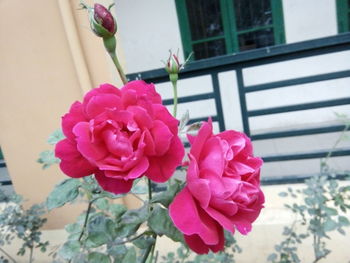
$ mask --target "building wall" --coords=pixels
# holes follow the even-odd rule
[[[159,68],[163,66],[160,60],[167,58],[169,47],[173,50],[179,48],[180,60],[184,60],[176,10],[174,1],[154,0],[149,1],[137,0],[117,0],[116,5],[118,23],[121,29],[120,40],[124,48],[128,73],[132,73]],[[337,31],[336,0],[282,0],[283,6],[286,42],[291,43],[336,35]],[[249,85],[259,84],[350,69],[350,51],[336,53],[255,67],[251,67],[243,70],[244,84]],[[258,92],[247,94],[248,109],[252,110],[265,108],[349,97],[350,93],[350,77],[336,80],[332,80]],[[339,106],[335,107],[279,114],[250,118],[250,126],[253,133],[271,130],[279,130],[295,128],[301,128],[339,123],[335,113],[344,113],[350,116],[350,106]],[[330,149],[340,134],[334,133],[330,135],[305,136],[291,139],[268,140],[255,142],[256,153],[260,155],[267,155],[325,149]],[[243,130],[235,71],[231,71],[219,74],[220,87],[226,128],[230,129]],[[296,174],[304,172],[313,173],[319,171],[319,160],[271,163],[265,165],[263,174],[270,175]],[[210,75],[193,79],[179,80],[179,97],[184,96],[204,93],[212,90]],[[193,103],[184,103],[179,105],[178,116],[189,110],[191,118],[204,117],[216,113],[214,99]],[[157,86],[157,90],[166,98],[172,98],[172,90],[169,82]],[[338,169],[350,169],[346,157],[332,159]],[[342,142],[341,146],[348,146],[349,142]]]
[[[61,116],[67,112],[73,101],[81,99],[83,94],[92,88],[104,82],[120,83],[110,64],[109,59],[105,53],[101,40],[96,38],[90,31],[86,13],[77,9],[79,1],[59,0],[34,0],[30,1],[14,0],[0,1],[0,31],[2,36],[0,43],[0,143],[15,190],[27,200],[27,205],[43,202],[56,184],[66,178],[57,166],[45,170],[41,170],[41,165],[36,162],[41,151],[51,148],[46,142],[47,136],[60,127]],[[82,206],[78,208],[66,207],[62,209],[58,209],[50,213],[48,227],[61,227],[72,220],[81,212]]]

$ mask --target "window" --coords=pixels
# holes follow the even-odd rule
[[[339,33],[348,32],[350,31],[350,0],[336,0],[337,9],[338,27],[338,31]]]
[[[186,57],[193,51],[195,60],[252,49],[280,44],[285,42],[283,21],[282,6],[281,0],[175,0],[176,4],[180,27],[183,45]]]

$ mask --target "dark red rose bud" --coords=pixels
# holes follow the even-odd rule
[[[113,15],[111,14],[109,10],[102,5],[98,4],[94,4],[94,19],[107,30],[112,34],[114,34],[116,30],[116,23],[115,23]]]

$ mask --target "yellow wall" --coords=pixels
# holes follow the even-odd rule
[[[110,61],[104,50],[102,42],[90,31],[86,11],[77,10],[79,1],[59,0],[1,0],[0,5],[0,31],[1,35],[0,44],[0,143],[15,190],[29,200],[28,205],[44,201],[54,185],[65,178],[56,166],[43,171],[36,161],[40,152],[50,147],[46,143],[46,139],[51,132],[60,127],[60,118],[69,108],[73,101],[80,100],[85,92],[101,83],[108,82],[116,84],[120,83]],[[60,227],[70,221],[79,213],[80,209],[66,207],[50,213],[48,227]]]

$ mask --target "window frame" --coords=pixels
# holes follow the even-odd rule
[[[349,23],[349,19],[350,7],[348,3],[348,0],[335,0],[336,2],[336,7],[337,13],[336,11],[337,17],[337,21],[338,33],[350,32]]]
[[[238,36],[243,33],[252,32],[268,27],[273,28],[275,45],[284,44],[285,40],[284,22],[282,0],[270,0],[271,5],[273,25],[269,26],[256,27],[248,30],[237,31],[236,26],[236,22],[234,8],[232,0],[220,0],[221,16],[224,34],[220,36],[213,37],[192,41],[190,27],[186,5],[186,0],[175,0],[176,7],[183,47],[185,57],[188,57],[193,50],[193,45],[199,43],[208,42],[212,40],[223,39],[225,40],[226,50],[226,54],[231,54],[239,52],[238,40]]]

